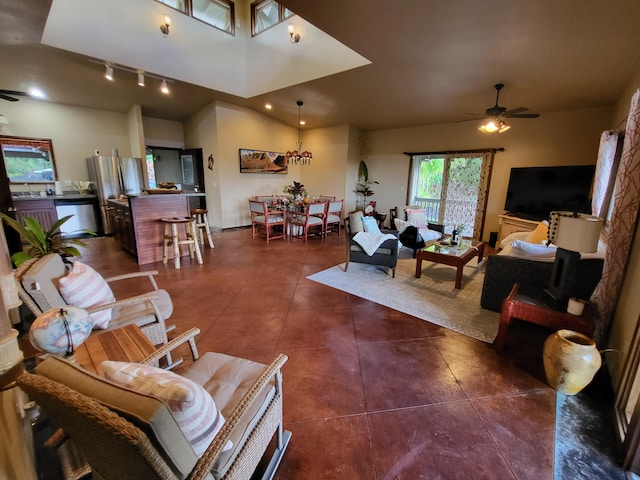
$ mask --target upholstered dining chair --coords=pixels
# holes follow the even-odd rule
[[[285,216],[284,211],[270,209],[268,203],[252,200],[250,198],[249,202],[251,218],[252,234],[252,238],[256,239],[257,229],[264,229],[266,233],[266,240],[268,244],[270,240],[284,238],[285,236]],[[282,231],[278,234],[274,235],[272,230],[273,228],[279,226]]]
[[[166,344],[168,340],[167,332],[172,330],[175,326],[167,326],[166,322],[173,313],[172,299],[167,291],[159,288],[155,278],[157,271],[133,272],[112,277],[104,278],[92,269],[88,275],[77,275],[73,279],[80,289],[85,288],[92,294],[86,298],[96,302],[96,291],[104,292],[104,287],[110,291],[109,285],[119,281],[149,279],[151,289],[145,293],[125,298],[115,299],[91,306],[75,302],[67,302],[61,292],[63,278],[71,279],[70,273],[59,254],[49,254],[44,257],[30,260],[20,265],[16,272],[19,296],[32,313],[37,316],[50,309],[71,305],[86,308],[90,314],[107,315],[111,317],[100,327],[109,331],[135,322],[154,345]],[[70,298],[75,299],[78,292],[76,288]],[[195,348],[194,341],[191,348]]]
[[[327,214],[327,202],[311,202],[305,205],[303,212],[290,212],[288,226],[291,236],[304,238],[306,244],[310,229],[316,227],[319,229],[320,236],[324,238],[325,232],[325,222]]]
[[[268,365],[219,353],[207,352],[194,362],[183,375],[148,366],[172,349],[196,335],[200,330],[192,329],[156,351],[139,364],[120,362],[102,362],[105,377],[92,374],[75,364],[53,356],[46,359],[35,368],[35,373],[24,373],[16,379],[18,386],[43,409],[59,430],[47,444],[62,449],[69,441],[89,465],[94,479],[108,480],[185,479],[226,479],[249,480],[267,451],[272,452],[270,462],[265,462],[263,479],[272,479],[292,434],[282,429],[282,381],[281,368],[288,358],[281,354]]]
[[[325,234],[328,234],[330,230],[329,225],[337,225],[337,231],[339,235],[341,226],[343,221],[342,217],[343,213],[343,200],[328,201],[326,220],[325,225]]]

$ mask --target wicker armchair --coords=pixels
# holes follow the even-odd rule
[[[272,478],[287,446],[291,433],[282,430],[282,380],[280,370],[288,357],[280,354],[269,366],[222,354],[208,352],[198,359],[183,375],[203,386],[211,395],[226,421],[199,459],[166,405],[154,397],[138,393],[94,375],[73,364],[52,356],[36,367],[36,373],[24,373],[17,380],[18,386],[43,408],[48,416],[61,429],[48,444],[64,445],[70,440],[90,465],[94,479],[135,480],[158,479],[250,479],[274,437],[276,438],[275,450],[262,478]],[[142,363],[154,363],[170,349],[196,335],[200,330],[193,329],[160,348]],[[222,451],[230,439],[234,446],[228,451]]]
[[[154,345],[166,344],[168,340],[167,332],[172,330],[174,326],[167,327],[166,322],[171,316],[173,312],[173,304],[170,296],[166,290],[159,289],[154,277],[158,271],[148,271],[144,272],[136,272],[105,278],[107,283],[125,280],[148,278],[152,287],[149,292],[87,309],[91,313],[111,308],[111,320],[107,329],[111,330],[132,323],[138,325]],[[19,288],[18,292],[21,299],[31,312],[36,316],[52,308],[63,307],[68,304],[61,295],[58,288],[58,280],[67,274],[67,268],[58,254],[49,254],[44,257],[31,260],[22,264],[16,273]]]

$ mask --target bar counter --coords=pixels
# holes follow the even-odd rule
[[[120,208],[128,208],[131,225],[133,240],[135,244],[134,248],[127,250],[135,254],[138,265],[143,265],[162,261],[162,257],[164,233],[164,225],[159,219],[166,217],[186,217],[190,215],[189,199],[195,196],[204,197],[205,193],[189,193],[185,194],[163,194],[130,196],[126,199],[109,199],[108,203]]]

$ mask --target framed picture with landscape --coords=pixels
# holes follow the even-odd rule
[[[240,165],[240,173],[247,173],[274,174],[287,174],[288,168],[288,160],[284,153],[245,149],[239,149]]]

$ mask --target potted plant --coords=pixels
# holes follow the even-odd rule
[[[61,218],[53,224],[49,230],[45,230],[36,218],[28,216],[24,216],[24,225],[22,225],[10,216],[0,212],[0,217],[3,221],[17,232],[30,245],[27,249],[16,253],[11,256],[14,265],[18,266],[22,263],[31,258],[39,258],[51,253],[58,253],[65,259],[72,256],[81,257],[80,251],[75,247],[87,247],[88,245],[79,239],[64,238],[59,231],[60,226],[69,220],[73,215],[69,215]],[[96,233],[90,230],[84,229],[80,232],[92,235],[96,235]]]
[[[369,197],[375,194],[371,189],[371,185],[375,184],[379,184],[379,182],[374,180],[369,180],[368,175],[368,169],[366,163],[363,161],[361,161],[359,166],[358,173],[358,181],[356,184],[355,194],[356,193],[362,196],[362,204],[361,208],[357,207],[358,210],[364,210],[366,206],[366,202],[368,197]]]

